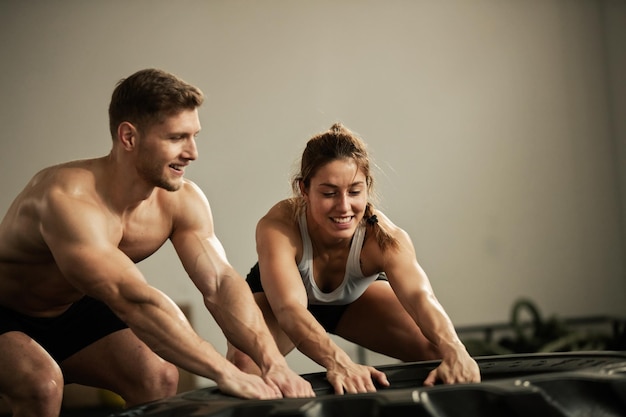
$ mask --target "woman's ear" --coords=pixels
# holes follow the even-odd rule
[[[303,180],[300,180],[298,183],[300,191],[300,193],[306,200],[308,197],[308,192]]]

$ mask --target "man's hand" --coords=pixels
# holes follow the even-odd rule
[[[234,396],[246,399],[272,399],[283,398],[280,391],[275,385],[269,385],[259,376],[248,374],[237,370],[217,380],[216,379],[217,386],[223,393]]]
[[[480,370],[476,362],[461,345],[458,349],[451,350],[445,354],[442,361],[439,366],[430,372],[424,382],[424,386],[433,386],[438,380],[445,384],[481,382]]]
[[[286,366],[274,366],[262,376],[263,378],[268,385],[274,387],[281,392],[284,397],[289,397],[293,398],[302,397],[314,397],[315,394],[310,383]]]
[[[374,382],[386,387],[390,385],[386,375],[372,367],[351,363],[346,365],[340,366],[327,370],[327,379],[334,389],[336,394],[353,393],[357,393],[376,392],[376,387]]]

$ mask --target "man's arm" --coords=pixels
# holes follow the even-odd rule
[[[130,327],[133,332],[161,357],[191,372],[214,380],[220,388],[227,393],[247,398],[272,398],[280,395],[260,379],[242,373],[195,333],[178,307],[165,295],[149,285],[133,262],[116,246],[115,235],[120,228],[113,228],[99,206],[69,195],[63,191],[52,189],[48,194],[42,214],[41,223],[42,236],[50,249],[59,268],[69,282],[82,292],[106,303]]]
[[[189,276],[203,295],[205,304],[228,339],[232,344],[252,358],[261,370],[264,378],[267,382],[277,386],[285,396],[314,396],[314,391],[309,383],[289,369],[285,359],[278,349],[247,284],[228,262],[225,252],[213,229],[213,221],[209,205],[203,193],[192,183],[187,184],[189,196],[185,201],[185,209],[178,214],[171,240]]]

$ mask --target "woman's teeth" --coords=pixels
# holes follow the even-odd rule
[[[336,223],[347,223],[352,219],[351,215],[350,217],[332,218],[332,220]]]

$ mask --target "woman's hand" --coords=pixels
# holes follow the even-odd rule
[[[481,382],[480,370],[476,362],[468,353],[463,345],[459,343],[458,345],[449,348],[443,351],[443,359],[439,366],[430,372],[424,382],[424,386],[433,386],[438,380],[445,384]]]

